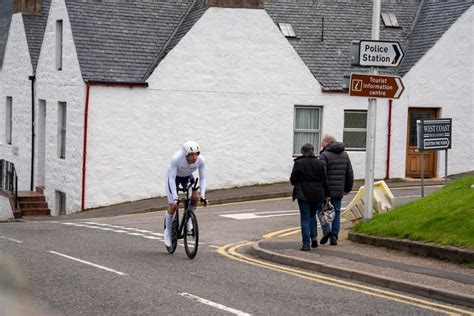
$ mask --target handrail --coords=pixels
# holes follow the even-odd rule
[[[0,188],[12,193],[14,197],[14,206],[16,210],[18,208],[18,204],[17,200],[18,196],[18,179],[14,164],[13,163],[3,159],[0,159]]]

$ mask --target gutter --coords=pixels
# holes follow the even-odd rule
[[[32,120],[32,127],[31,131],[32,135],[32,139],[31,160],[31,167],[30,186],[30,191],[33,191],[34,181],[34,164],[35,142],[35,92],[34,88],[35,84],[35,79],[36,79],[35,75],[32,75],[27,78],[31,81],[31,98]]]
[[[86,95],[84,117],[84,127],[83,150],[82,178],[81,210],[84,211],[85,201],[85,191],[86,169],[87,147],[88,120],[89,104],[90,94],[90,90],[91,86],[121,87],[138,88],[147,88],[149,83],[141,82],[116,82],[98,81],[86,80]]]

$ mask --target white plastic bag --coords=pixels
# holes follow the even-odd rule
[[[324,235],[326,235],[332,231],[332,223],[335,216],[335,211],[334,207],[330,201],[331,200],[326,200],[323,205],[322,209],[321,210],[318,214],[318,216],[321,226]]]

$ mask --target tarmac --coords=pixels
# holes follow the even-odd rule
[[[250,250],[252,254],[262,259],[285,265],[301,268],[397,290],[453,304],[474,308],[474,249],[460,249],[404,240],[402,250],[394,250],[392,239],[373,237],[371,243],[379,246],[367,244],[367,240],[350,232],[351,222],[342,222],[338,245],[322,245],[309,251],[300,251],[301,241],[300,231],[296,229],[293,234],[265,239],[254,243]],[[290,183],[279,183],[210,191],[206,194],[210,204],[217,204],[292,196],[292,187]],[[55,220],[68,220],[114,216],[164,210],[167,206],[166,196],[88,210],[69,215],[55,217]],[[386,181],[389,187],[420,186],[420,180],[399,179]],[[446,252],[457,253],[467,264],[454,261],[437,259],[431,256]],[[444,179],[425,179],[425,186],[444,184]],[[354,191],[364,184],[360,181],[355,181]],[[52,220],[44,218],[24,218],[28,220]],[[453,175],[448,181],[458,177]],[[317,235],[322,236],[321,232]]]

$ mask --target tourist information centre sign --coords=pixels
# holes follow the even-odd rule
[[[418,140],[417,144],[418,150],[422,151],[427,150],[438,150],[451,149],[451,142],[452,122],[452,118],[446,118],[444,119],[424,119],[417,121]]]
[[[359,96],[373,98],[385,98],[398,99],[401,95],[404,89],[404,87],[401,78],[397,76],[377,75],[352,73],[350,80],[350,87],[349,92],[350,96]]]

